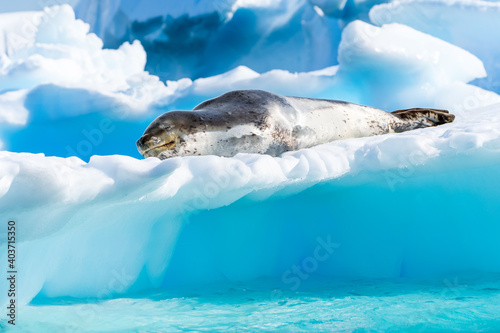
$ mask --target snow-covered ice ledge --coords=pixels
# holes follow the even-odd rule
[[[18,256],[20,301],[28,302],[35,297],[101,297],[158,287],[198,284],[229,280],[238,281],[266,276],[279,277],[313,253],[319,236],[340,245],[331,256],[316,267],[317,275],[385,277],[431,275],[453,270],[500,271],[499,213],[500,177],[500,104],[459,114],[454,124],[397,134],[340,141],[286,154],[281,157],[242,154],[230,159],[212,156],[177,158],[161,161],[154,158],[139,160],[125,156],[93,156],[88,164],[76,158],[63,158],[21,153],[0,152],[0,214],[2,220],[15,219],[18,226]],[[291,287],[283,277],[283,288]],[[3,251],[0,260],[6,263],[6,255]]]

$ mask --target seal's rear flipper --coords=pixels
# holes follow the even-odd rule
[[[396,132],[402,132],[407,130],[412,129],[435,126],[453,122],[455,118],[454,114],[450,114],[447,110],[424,108],[414,108],[410,109],[398,110],[390,113],[401,119],[412,123],[410,124],[401,126],[396,129]]]

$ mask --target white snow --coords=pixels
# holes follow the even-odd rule
[[[75,18],[73,10],[67,5],[47,9],[44,13],[0,14],[3,16],[16,19],[20,17],[38,17],[38,25],[34,28],[32,38],[20,47],[10,47],[3,51],[10,51],[0,55],[0,99],[14,103],[13,95],[18,98],[18,104],[22,104],[27,95],[39,86],[48,84],[65,89],[82,89],[110,99],[109,110],[97,110],[111,113],[134,113],[147,111],[151,103],[167,94],[165,86],[155,77],[145,72],[146,55],[139,42],[125,43],[116,50],[103,49],[102,41],[95,35],[89,32],[89,25]],[[5,120],[10,113],[8,104],[3,103],[0,107],[0,118]],[[17,124],[25,122],[27,110],[20,109],[20,113],[13,122]],[[1,30],[8,41],[14,38],[17,31]],[[72,116],[78,115],[76,110],[60,110],[55,112]],[[96,110],[88,109],[84,112],[92,112]],[[14,94],[13,90],[20,91]]]
[[[500,53],[497,48],[491,46],[500,44],[500,2],[476,0],[408,0],[406,1],[394,1],[390,3],[378,5],[371,9],[370,14],[371,21],[378,25],[397,22],[414,28],[420,31],[427,33],[458,46],[472,53],[482,60],[485,65],[489,77],[478,82],[480,86],[500,93],[500,67],[498,60]]]

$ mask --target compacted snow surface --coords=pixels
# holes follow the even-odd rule
[[[498,2],[460,0],[362,1],[264,1],[252,0],[190,1],[161,5],[159,1],[106,1],[82,0],[45,8],[30,0],[0,8],[0,150],[0,220],[17,222],[17,328],[21,331],[124,331],[241,330],[388,331],[494,331],[499,329],[500,222],[500,95],[496,45],[500,35],[492,25],[499,12]],[[389,110],[416,107],[446,108],[456,115],[455,122],[437,127],[387,135],[338,141],[274,157],[241,153],[232,158],[208,156],[169,159],[141,158],[134,145],[148,124],[164,111],[191,109],[201,101],[234,89],[263,89],[287,95],[345,100]],[[6,248],[6,228],[0,230],[0,247]],[[0,292],[0,305],[9,302],[8,293]],[[2,315],[0,329],[12,328]],[[0,290],[8,290],[7,279],[0,279]],[[0,251],[0,263],[7,263],[7,252]],[[465,19],[471,24],[469,29],[458,23]]]

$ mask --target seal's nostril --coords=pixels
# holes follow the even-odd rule
[[[144,135],[138,139],[136,143],[138,145],[136,146],[142,147],[146,144],[144,143],[147,142],[150,138],[152,136],[148,135]]]

